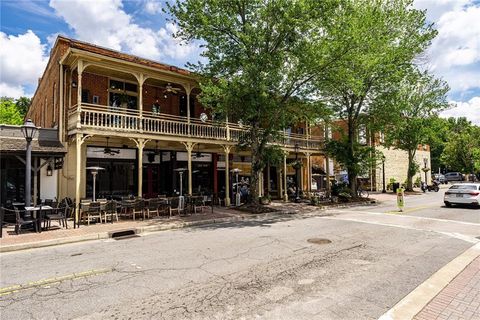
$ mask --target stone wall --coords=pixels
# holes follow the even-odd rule
[[[394,149],[389,149],[379,146],[376,149],[382,152],[385,157],[385,182],[387,186],[391,178],[402,184],[406,182],[408,166],[408,156],[406,151]],[[413,178],[414,183],[420,176],[421,181],[425,181],[425,174],[423,170],[421,170],[424,166],[424,158],[427,158],[427,168],[431,168],[430,155],[430,151],[421,149],[416,151],[415,160],[420,167],[419,171]],[[383,180],[382,163],[379,161],[376,171],[376,186],[377,190],[382,190],[383,186]],[[431,185],[431,172],[427,171],[427,183]]]

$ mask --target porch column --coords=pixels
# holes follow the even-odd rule
[[[60,142],[64,142],[63,126],[64,122],[63,118],[64,116],[64,73],[63,64],[60,63],[59,70],[60,68],[59,77],[60,75],[59,82],[59,111],[58,132],[58,137]]]
[[[305,163],[303,158],[300,158],[300,160],[302,164],[302,166],[299,171],[300,171],[300,181],[299,185],[300,187],[299,191],[301,192],[305,190],[304,187],[304,182],[305,178],[304,174],[305,172],[304,167],[305,169]]]
[[[85,135],[77,133],[76,136],[76,162],[75,185],[75,213],[74,228],[79,225],[80,211],[81,184],[81,174],[82,154],[81,147],[85,140],[91,137],[91,135]]]
[[[286,162],[288,152],[285,152],[284,155],[283,171],[284,181],[284,193],[283,198],[284,196],[284,201],[288,201],[287,186],[287,160]]]
[[[192,195],[193,184],[192,173],[192,152],[196,144],[197,143],[187,142],[185,143],[183,143],[187,151],[187,155],[188,183],[188,195]]]
[[[33,180],[33,206],[37,206],[38,192],[38,179],[39,163],[38,165],[39,158],[37,157],[33,157],[33,175],[34,173]]]
[[[188,84],[184,86],[186,91],[187,107],[187,116],[188,132],[189,137],[191,134],[191,128],[190,124],[191,120],[190,105],[190,95],[192,88],[189,84]]]
[[[276,168],[277,174],[278,196],[279,198],[283,198],[283,188],[282,173],[282,169],[277,164]]]
[[[139,121],[139,129],[142,133],[143,129],[143,84],[145,80],[144,74],[140,73],[135,75],[137,79],[138,85],[138,101]]]
[[[215,153],[212,154],[213,160],[213,193],[218,195],[218,155]]]
[[[259,172],[258,180],[257,184],[258,182],[258,191],[259,197],[262,197],[263,195],[263,182],[262,184],[263,176],[263,172]]]
[[[145,139],[141,138],[137,139],[129,138],[133,141],[134,141],[137,147],[138,153],[138,181],[137,196],[142,198],[143,194],[143,150],[146,143],[150,141],[149,139]]]
[[[307,180],[307,191],[310,192],[311,192],[312,171],[311,164],[311,153],[307,152],[306,154],[305,152],[306,157],[307,167],[307,176],[306,174]]]
[[[229,173],[230,169],[229,168],[229,154],[232,146],[226,145],[224,146],[223,146],[225,153],[225,191],[226,195],[225,196],[225,205],[226,207],[230,206],[230,190]]]
[[[77,128],[81,128],[81,113],[82,93],[82,81],[83,65],[83,61],[79,59],[77,67]]]

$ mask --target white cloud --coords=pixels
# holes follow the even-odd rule
[[[450,85],[452,94],[456,96],[460,96],[467,91],[480,88],[480,5],[471,0],[415,0],[415,7],[422,9],[427,9],[427,16],[429,20],[435,23],[434,27],[438,30],[438,35],[433,41],[432,45],[428,51],[428,68],[438,76],[444,78]]]
[[[150,14],[157,14],[161,12],[161,4],[159,1],[153,0],[147,0],[144,7],[145,11]]]
[[[187,56],[197,57],[199,52],[199,46],[195,44],[182,45],[172,37],[172,32],[175,28],[168,24],[158,30],[142,27],[135,23],[133,17],[124,11],[122,2],[118,0],[107,0],[91,1],[73,0],[69,1],[51,0],[50,5],[66,22],[75,32],[75,36],[82,40],[117,50],[126,52],[143,57],[158,60],[167,59],[182,63]],[[154,3],[149,6],[152,11],[159,9]]]
[[[24,34],[14,36],[0,32],[0,43],[3,43],[0,47],[0,96],[8,96],[16,98],[22,95],[25,95],[24,86],[36,84],[44,69],[48,60],[45,50],[45,45],[42,44],[38,36],[33,31],[29,30]]]
[[[456,107],[445,111],[440,114],[443,118],[452,117],[456,118],[461,117],[466,117],[468,120],[477,125],[480,125],[480,97],[476,96],[478,97],[474,97],[467,102],[458,102],[452,101],[451,103],[456,105]]]
[[[474,2],[471,0],[415,0],[414,6],[419,9],[427,9],[427,19],[432,22],[438,21],[443,14],[447,12],[460,10],[464,7],[472,4]]]

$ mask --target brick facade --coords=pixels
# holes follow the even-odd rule
[[[59,110],[60,74],[59,61],[69,48],[68,44],[63,41],[57,41],[57,44],[52,49],[47,66],[42,78],[39,79],[39,84],[33,97],[31,102],[31,106],[27,114],[26,118],[30,118],[36,125],[45,128],[52,128],[58,126],[59,116]]]

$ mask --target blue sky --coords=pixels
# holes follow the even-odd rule
[[[48,54],[57,34],[61,34],[71,37],[140,56],[183,67],[187,61],[198,61],[200,50],[198,44],[182,44],[172,37],[172,33],[176,31],[176,26],[168,22],[166,16],[161,10],[165,5],[165,1],[153,0],[124,1],[120,0],[40,0],[36,1],[16,0],[0,0],[0,95],[17,97],[21,95],[32,95],[36,87],[37,79],[41,76],[48,58]],[[449,99],[458,106],[445,112],[443,116],[466,116],[472,121],[480,125],[480,0],[415,0],[414,5],[420,9],[426,9],[429,21],[434,22],[439,34],[424,58],[425,66],[436,75],[445,79],[451,87]]]

